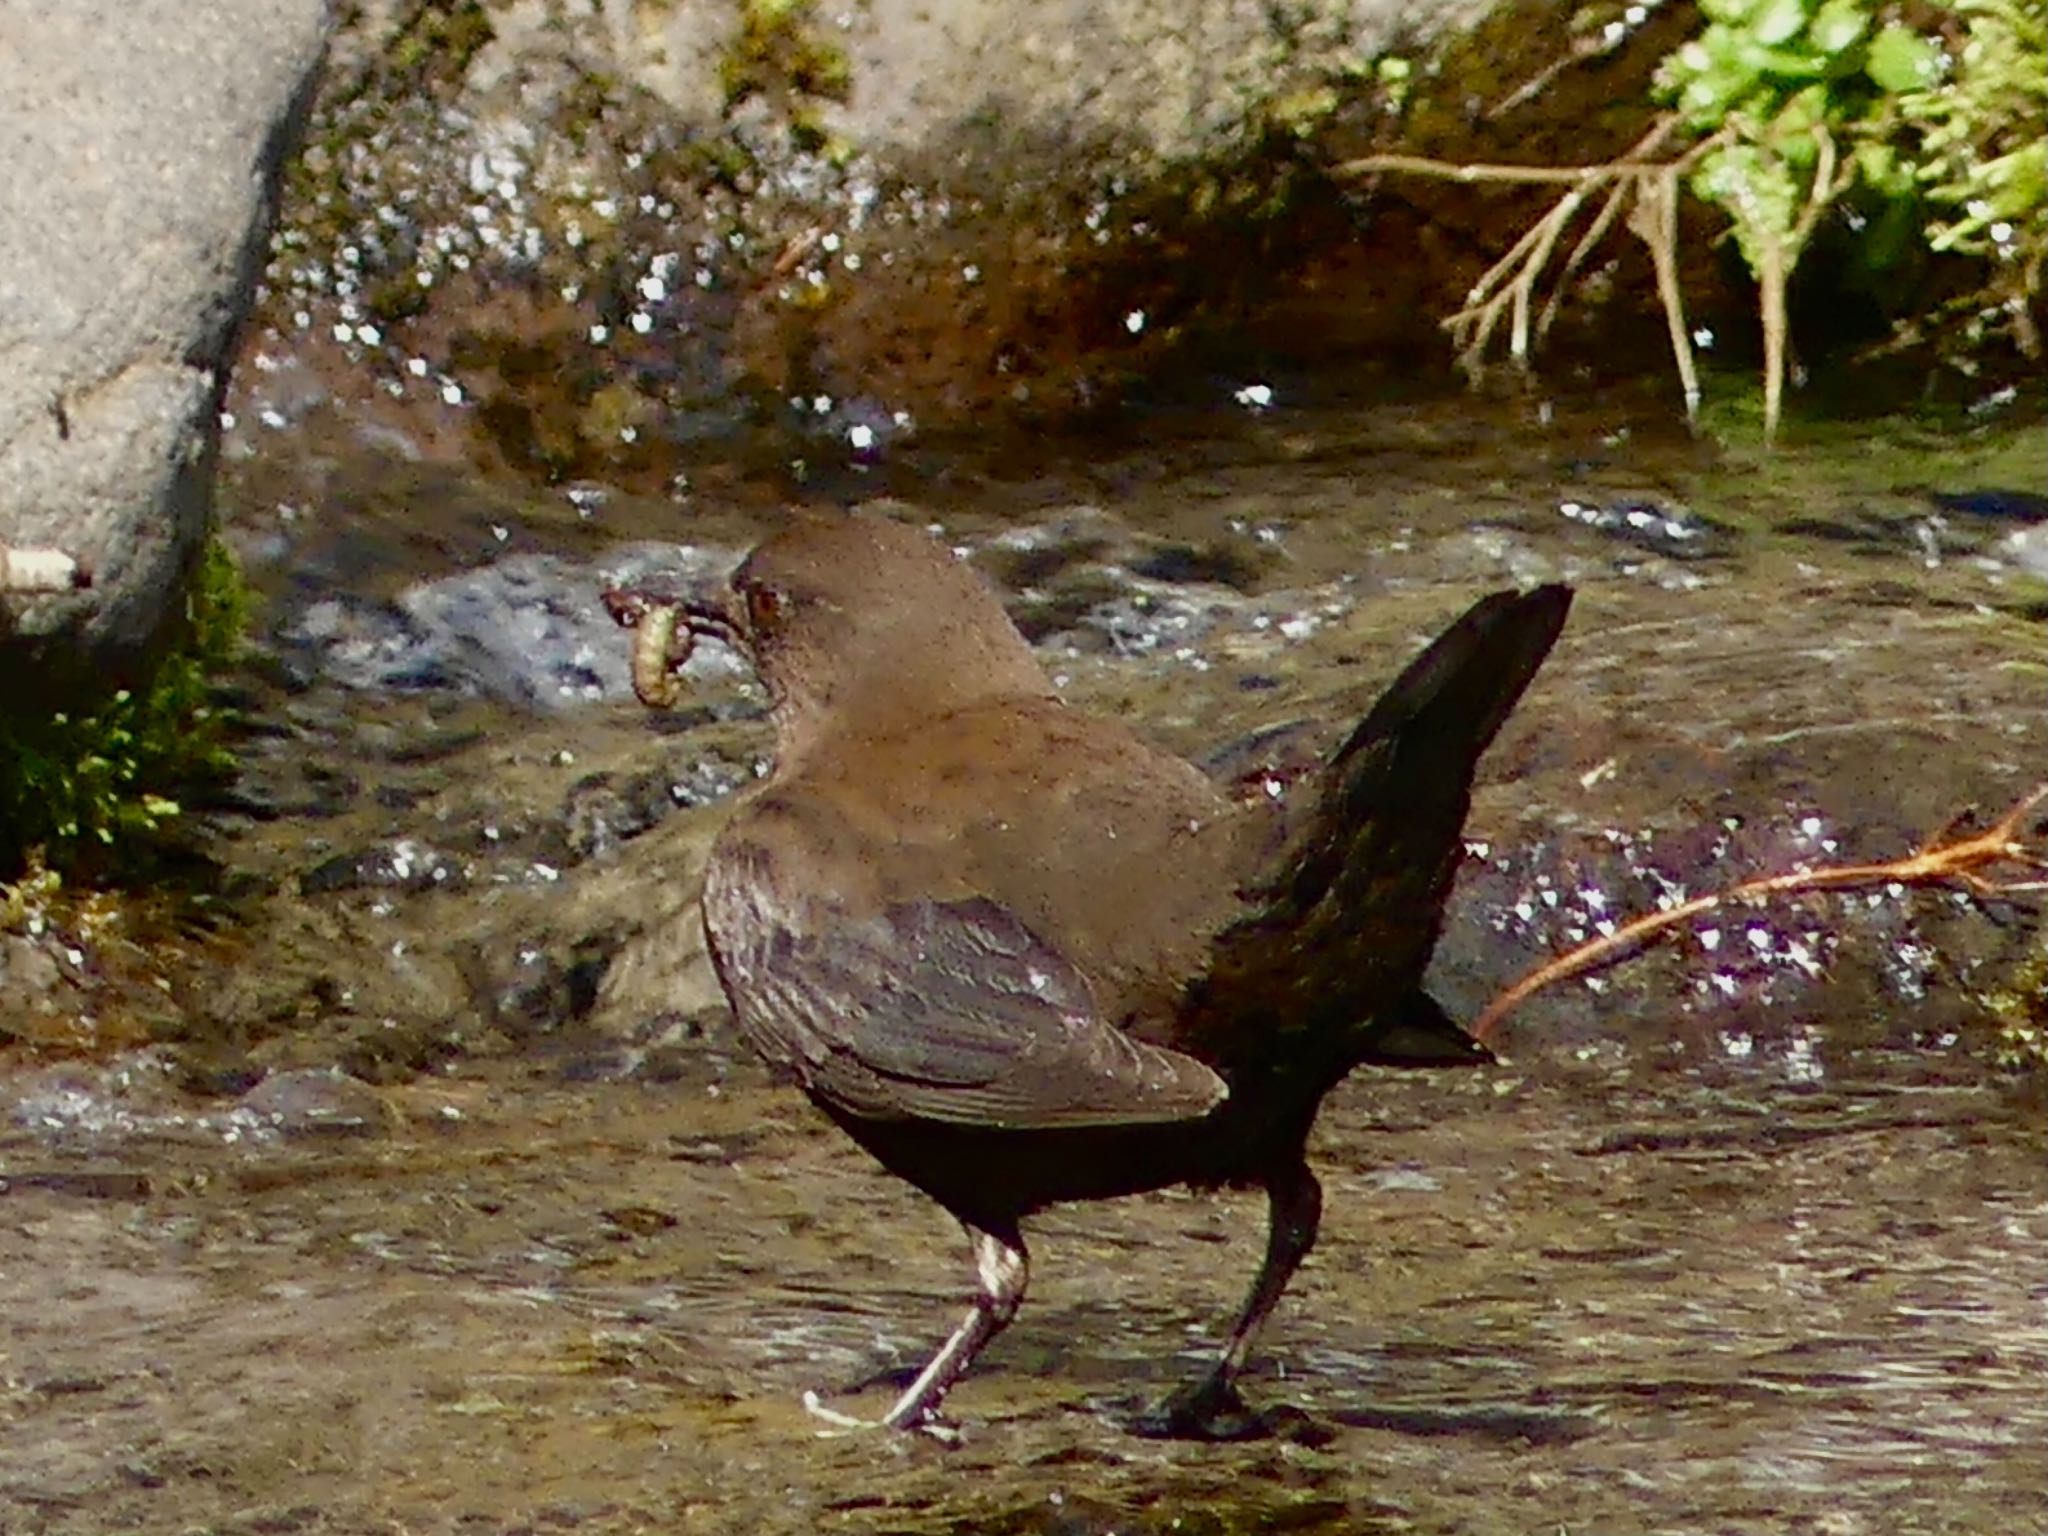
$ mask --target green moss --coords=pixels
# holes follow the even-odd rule
[[[816,103],[846,101],[851,91],[851,66],[845,51],[820,33],[813,0],[744,0],[740,8],[740,26],[719,62],[719,76],[728,112],[755,96],[765,97],[789,123],[795,148],[804,152],[821,152],[830,139],[817,117]]]
[[[495,32],[480,0],[457,0],[453,3],[424,4],[388,45],[383,62],[386,70],[416,83],[451,84],[463,80],[473,55],[492,40]]]
[[[1953,50],[1952,69],[1902,97],[1900,111],[1916,137],[1903,161],[1934,213],[1925,230],[1930,249],[1974,256],[1983,263],[1981,284],[1932,318],[1935,324],[1950,321],[1939,345],[1950,357],[1966,359],[1994,335],[2009,336],[2026,356],[2039,357],[2043,345],[2036,317],[2048,264],[2048,5],[2041,0],[1944,0],[1963,39]]]
[[[2010,986],[1986,999],[1997,1022],[1997,1049],[1999,1064],[2048,1078],[2048,942],[2044,942],[2015,972]]]
[[[62,888],[62,878],[45,867],[38,855],[31,854],[14,882],[0,882],[0,933],[33,932],[44,922],[50,904]]]
[[[185,795],[226,778],[234,767],[226,736],[228,722],[214,702],[212,678],[236,658],[248,618],[248,597],[233,556],[217,540],[209,543],[189,586],[183,639],[142,686],[117,692],[91,709],[11,721],[0,741],[0,874],[40,865],[62,874],[117,875],[146,865],[166,850]]]

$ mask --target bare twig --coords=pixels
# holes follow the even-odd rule
[[[1331,172],[1338,177],[1392,172],[1414,174],[1466,184],[1493,183],[1520,185],[1561,184],[1574,185],[1596,178],[1605,178],[1628,169],[1621,160],[1591,165],[1561,167],[1484,163],[1461,163],[1403,154],[1377,154],[1338,164]]]
[[[1698,142],[1674,159],[1659,158],[1682,120],[1674,113],[1661,116],[1623,156],[1597,165],[1554,167],[1455,163],[1408,155],[1377,155],[1345,163],[1337,174],[1407,173],[1425,175],[1466,184],[1559,185],[1567,189],[1472,287],[1464,307],[1443,321],[1457,347],[1460,367],[1476,379],[1483,374],[1488,350],[1504,319],[1508,324],[1507,354],[1518,368],[1527,368],[1532,335],[1531,311],[1556,248],[1590,203],[1598,207],[1564,260],[1533,323],[1535,340],[1547,335],[1565,295],[1618,217],[1628,212],[1628,226],[1650,249],[1690,421],[1696,416],[1699,399],[1698,378],[1678,284],[1676,255],[1678,178],[1711,149],[1727,141],[1727,129]]]
[[[1661,174],[1639,178],[1635,184],[1636,200],[1629,217],[1629,228],[1649,249],[1656,274],[1659,296],[1666,317],[1670,343],[1684,396],[1688,423],[1696,426],[1701,393],[1690,334],[1685,319],[1676,257],[1679,175],[1675,168],[1666,168]]]
[[[1617,21],[1574,39],[1567,52],[1555,59],[1487,109],[1483,115],[1488,122],[1498,120],[1541,94],[1557,77],[1587,60],[1612,55],[1626,45],[1654,11],[1660,8],[1665,0],[1650,0],[1647,5],[1631,8],[1625,20]]]
[[[1624,958],[1672,928],[1733,902],[1752,902],[1825,890],[1884,885],[1958,885],[1981,897],[2011,896],[2044,888],[2043,881],[1991,878],[1984,872],[2006,864],[2039,874],[2048,872],[2048,855],[2029,842],[2026,818],[2048,798],[2048,780],[2020,799],[1993,827],[1972,836],[1941,833],[1912,854],[1892,861],[1830,866],[1757,878],[1664,910],[1639,916],[1536,967],[1494,998],[1471,1025],[1471,1034],[1483,1041],[1506,1015],[1542,988]]]
[[[1546,336],[1566,295],[1582,266],[1602,241],[1617,217],[1628,205],[1632,187],[1628,181],[1622,181],[1610,189],[1606,200],[1566,259],[1537,323],[1538,340]]]
[[[1650,253],[1689,422],[1696,423],[1701,394],[1695,354],[1685,316],[1677,262],[1678,213],[1681,179],[1709,155],[1741,140],[1748,129],[1734,118],[1671,158],[1660,158],[1683,119],[1667,112],[1623,155],[1603,164],[1570,167],[1464,164],[1399,154],[1369,156],[1337,166],[1338,175],[1388,172],[1423,175],[1464,184],[1551,185],[1567,189],[1471,288],[1464,306],[1442,323],[1458,349],[1458,365],[1476,380],[1483,375],[1489,350],[1504,320],[1508,322],[1507,355],[1517,368],[1527,369],[1531,339],[1530,311],[1558,243],[1596,198],[1598,208],[1559,269],[1534,325],[1536,340],[1547,334],[1567,293],[1620,214]],[[1812,128],[1817,155],[1803,205],[1789,229],[1774,229],[1758,208],[1732,210],[1758,283],[1764,350],[1764,434],[1770,443],[1781,420],[1788,351],[1787,292],[1790,276],[1823,213],[1854,179],[1824,124]]]

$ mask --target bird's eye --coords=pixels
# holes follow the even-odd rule
[[[772,631],[779,626],[786,609],[786,602],[781,594],[767,587],[755,586],[747,589],[746,598],[749,624],[757,635]]]

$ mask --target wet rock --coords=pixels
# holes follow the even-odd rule
[[[279,243],[263,379],[250,378],[238,413],[272,431],[293,427],[326,387],[370,433],[431,457],[465,434],[496,461],[549,482],[671,483],[696,445],[761,423],[816,442],[815,457],[856,471],[891,451],[925,419],[981,424],[998,411],[1036,417],[1097,407],[1181,344],[1183,315],[1208,287],[1236,288],[1235,264],[1185,261],[1186,239],[1254,218],[1225,211],[1259,175],[1277,122],[1305,131],[1369,85],[1374,55],[1474,23],[1490,0],[1403,0],[1372,8],[1331,0],[1286,7],[1104,0],[1019,12],[981,0],[947,0],[935,10],[894,0],[836,15],[809,5],[742,6],[687,0],[620,27],[605,13],[494,5],[446,13],[377,6],[349,11],[307,162],[307,201]],[[1260,286],[1284,238],[1244,251],[1245,286]],[[1304,215],[1344,246],[1357,240],[1353,217]],[[1271,401],[1269,387],[1240,387],[1247,408]]]
[[[391,604],[324,597],[306,604],[280,632],[281,660],[296,687],[307,688],[324,675],[357,687],[433,686],[440,680],[404,615]]]
[[[1264,726],[1222,744],[1196,760],[1205,773],[1230,789],[1241,802],[1261,797],[1278,802],[1299,783],[1318,772],[1337,736],[1332,722],[1295,719]]]
[[[1945,511],[1956,515],[2001,522],[2036,523],[2048,522],[2048,495],[2003,487],[1959,492],[1934,492],[1929,498]]]
[[[1114,572],[1090,565],[1067,569],[1043,586],[1026,587],[1006,602],[1006,610],[1024,637],[1033,645],[1045,645],[1085,629],[1098,610],[1118,602],[1124,595],[1124,584]]]
[[[1918,546],[1909,521],[1897,515],[1885,516],[1869,505],[1854,504],[1821,515],[1806,510],[1774,524],[1778,532],[1802,539],[1845,546],[1855,553],[1867,556],[1889,556]]]
[[[1261,558],[1253,546],[1219,542],[1198,545],[1166,541],[1139,555],[1129,566],[1134,573],[1149,580],[1172,584],[1224,585],[1242,593],[1252,591],[1271,565],[1270,557]]]
[[[1735,552],[1735,530],[1689,509],[1645,500],[1625,500],[1594,505],[1567,498],[1557,508],[1564,520],[1590,529],[1614,541],[1676,562],[1727,560]]]
[[[350,770],[328,766],[305,755],[303,751],[287,749],[249,753],[221,808],[265,822],[283,818],[330,819],[345,813],[363,789],[360,778]],[[388,804],[389,787],[379,787],[376,797],[380,804]]]
[[[558,710],[631,695],[629,651],[598,598],[611,585],[645,586],[685,592],[721,583],[738,558],[736,551],[680,545],[629,545],[612,552],[601,567],[542,554],[511,554],[476,569],[413,586],[386,603],[337,592],[307,602],[282,626],[280,642],[305,670],[357,689],[455,693],[493,699],[531,710]],[[701,646],[683,672],[697,683],[743,675],[737,663],[721,646]]]
[[[597,935],[565,954],[530,942],[480,945],[468,955],[465,969],[488,1020],[511,1039],[524,1040],[554,1032],[591,1012],[615,945],[608,937]]]
[[[0,1174],[0,1195],[31,1190],[44,1191],[80,1199],[131,1201],[147,1199],[156,1184],[147,1173],[124,1169],[26,1169],[14,1167]],[[99,1383],[92,1386],[76,1386],[67,1390],[97,1390]],[[53,1390],[48,1383],[39,1390]]]
[[[1106,649],[1117,656],[1127,658],[1158,654],[1190,653],[1217,628],[1247,611],[1242,599],[1228,588],[1202,588],[1184,584],[1156,582],[1132,575],[1121,592],[1085,609],[1076,627],[1044,636],[1043,644],[1082,651]]]
[[[818,106],[826,129],[855,143],[932,151],[954,144],[963,124],[998,123],[1016,140],[1080,146],[1110,140],[1133,143],[1162,160],[1192,153],[1240,126],[1245,108],[1284,87],[1320,46],[1356,49],[1359,57],[1442,30],[1448,19],[1470,15],[1448,6],[1409,5],[1373,12],[1318,0],[1282,17],[1261,10],[1123,1],[1048,6],[1024,15],[977,0],[948,0],[936,6],[883,0],[848,16],[812,46],[831,50],[847,80],[843,92],[824,92]],[[717,119],[735,66],[704,43],[705,9],[685,3],[614,56],[613,65],[706,123]]]
[[[718,1018],[726,1012],[725,996],[713,972],[697,904],[711,828],[695,817],[671,822],[636,842],[614,878],[634,881],[632,901],[618,954],[604,977],[591,1023],[604,1035],[638,1045],[650,1043],[672,1028],[690,1028],[688,1021]]]
[[[1257,583],[1269,564],[1250,543],[1214,542],[1203,544],[1146,538],[1095,507],[1083,507],[1051,520],[1005,530],[977,549],[973,561],[1012,594],[1005,605],[1026,639],[1053,650],[1129,657],[1191,651],[1221,625],[1238,621],[1251,610],[1244,595]]]
[[[1242,593],[1252,592],[1275,567],[1279,558],[1274,545],[1238,523],[1230,536],[1196,541],[1141,533],[1096,505],[1083,505],[1051,518],[1008,528],[974,548],[971,558],[998,585],[1019,593],[1052,587],[1077,570],[1115,571],[1151,584],[1228,587]],[[901,516],[904,510],[898,503],[874,503]]]
[[[1872,559],[1905,555],[1924,570],[1953,559],[1986,556],[2027,567],[2028,550],[2040,541],[2040,531],[2027,511],[2033,503],[2019,492],[1989,492],[1928,497],[1942,510],[1930,512],[1912,504],[1859,500],[1821,511],[1804,511],[1775,525],[1780,532],[1846,546],[1854,553]]]
[[[257,1125],[287,1136],[362,1137],[388,1132],[396,1118],[390,1106],[370,1084],[336,1069],[320,1070],[289,1070],[272,1072],[240,1098],[236,1109]]]
[[[2035,527],[2011,532],[1997,546],[1998,554],[2036,578],[2048,581],[2048,527]]]
[[[1112,559],[1116,545],[1128,537],[1122,529],[1097,508],[1085,508],[1061,519],[1006,530],[989,540],[974,553],[975,563],[997,584],[1018,593],[1046,586],[1076,565],[1094,565]]]
[[[52,950],[52,940],[20,934],[0,932],[0,994],[16,1005],[38,1006],[35,1000],[44,1000],[40,1006],[47,1008],[49,995],[63,982],[64,972]],[[10,1032],[4,1022],[0,1022],[0,1040],[5,1040]]]
[[[459,889],[469,877],[462,863],[413,838],[398,838],[391,844],[332,856],[299,876],[300,893],[310,896],[383,888],[415,893],[433,889]]]
[[[246,1050],[236,1043],[214,1040],[197,1040],[171,1046],[171,1056],[181,1086],[190,1092],[209,1097],[240,1096],[264,1079],[264,1069],[251,1060]]]
[[[667,774],[658,772],[639,775],[624,783],[614,783],[608,775],[590,775],[580,780],[570,789],[562,808],[564,838],[570,853],[579,860],[610,853],[623,843],[649,830],[675,807]]]
[[[433,1069],[462,1053],[474,1033],[432,1016],[404,1017],[388,1014],[378,1018],[358,1021],[331,1047],[324,1039],[300,1048],[333,1061],[335,1069],[371,1083],[398,1083]]]
[[[104,1062],[68,1061],[48,1068],[0,1076],[0,1113],[4,1121],[60,1146],[82,1149],[122,1142],[141,1133],[185,1133],[192,1124],[176,1084],[177,1070],[168,1053],[158,1050],[132,1052]]]
[[[0,546],[57,546],[91,574],[91,589],[9,600],[13,621],[0,625],[0,658],[15,679],[49,679],[60,657],[63,677],[126,678],[181,613],[175,599],[206,530],[228,348],[250,303],[268,235],[277,178],[292,147],[330,18],[321,0],[85,1],[9,10],[0,62],[0,99],[7,103],[10,143],[0,162],[0,350],[10,361],[0,380]],[[7,704],[24,703],[18,681]]]
[[[693,1013],[664,1010],[638,1019],[622,1034],[601,1032],[581,1038],[565,1038],[559,1064],[563,1079],[574,1082],[632,1081],[661,1085],[710,1086],[726,1082],[739,1062],[754,1066],[739,1036],[729,1009],[721,1005]]]
[[[466,686],[486,696],[531,708],[558,708],[626,694],[630,680],[618,631],[598,601],[598,593],[616,580],[545,556],[514,556],[469,574],[444,579],[407,592],[399,601],[419,638],[419,651],[428,669],[457,686]]]
[[[674,811],[714,804],[758,779],[761,765],[757,759],[740,760],[716,748],[707,748],[673,769],[657,769],[617,781],[609,774],[592,774],[577,782],[565,799],[561,815],[564,844],[573,861],[609,855],[622,844],[645,833]]]

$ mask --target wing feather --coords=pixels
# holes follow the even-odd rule
[[[795,913],[780,904],[766,850],[742,843],[720,847],[706,883],[705,916],[713,951],[746,1036],[765,1057],[794,1071],[808,1090],[843,1110],[868,1117],[1022,1129],[1172,1121],[1200,1117],[1222,1101],[1228,1090],[1214,1071],[1189,1055],[1134,1040],[1100,1016],[1086,978],[1005,908],[985,898],[896,903],[864,917],[814,900]]]

